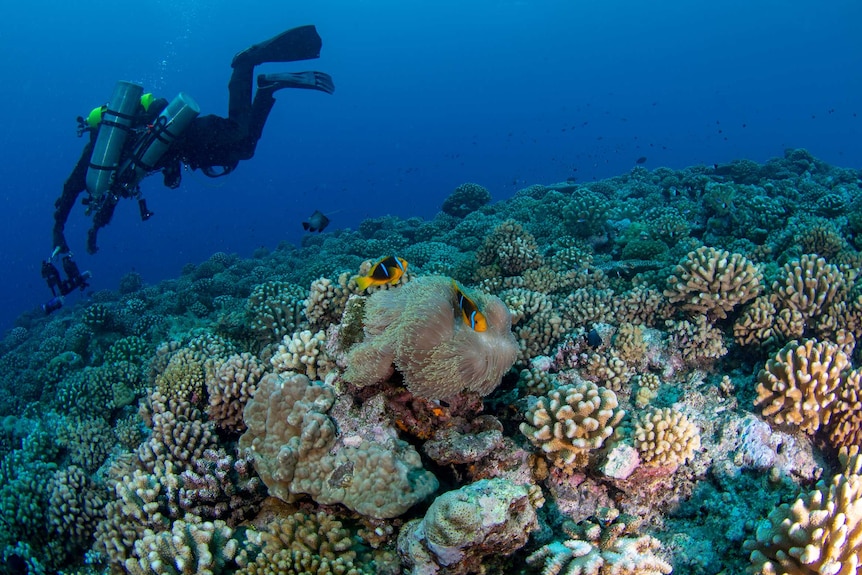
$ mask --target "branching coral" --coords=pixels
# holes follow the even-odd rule
[[[271,281],[256,286],[248,298],[246,310],[249,318],[249,326],[260,341],[266,343],[279,340],[296,329],[302,318],[301,314],[305,303],[306,293],[302,286],[282,281]]]
[[[564,541],[554,541],[541,547],[526,558],[527,564],[533,566],[542,566],[542,575],[556,575],[560,573],[567,575],[666,575],[672,572],[671,565],[655,553],[662,547],[659,541],[648,535],[639,535],[634,532],[634,527],[617,519],[618,512],[614,509],[605,509],[603,517],[595,522],[587,521],[576,525],[566,522],[563,529],[572,538]]]
[[[313,281],[308,295],[305,301],[305,316],[312,327],[319,329],[325,329],[327,325],[338,323],[344,310],[347,300],[351,294],[359,291],[354,281],[350,282],[351,274],[344,272],[334,281],[323,277]]]
[[[567,470],[586,465],[589,451],[600,448],[606,439],[612,435],[615,427],[621,420],[625,412],[619,408],[616,395],[610,390],[585,381],[581,383],[561,386],[533,402],[525,415],[525,422],[520,424],[520,430],[531,442],[551,458],[555,465]]]
[[[762,275],[757,267],[740,254],[731,254],[726,251],[708,247],[702,247],[689,253],[676,267],[673,274],[667,280],[668,287],[663,294],[673,303],[680,303],[683,310],[693,314],[707,314],[710,318],[723,319],[737,306],[757,296],[762,289]]]
[[[365,307],[365,340],[352,348],[347,359],[348,367],[344,378],[357,386],[366,386],[384,381],[393,374],[393,365],[403,375],[405,385],[413,394],[429,399],[445,399],[465,390],[487,395],[500,383],[502,377],[515,361],[518,347],[512,335],[509,312],[499,298],[470,290],[464,290],[487,320],[487,331],[476,331],[463,321],[452,279],[429,276],[413,281],[399,289],[376,293],[369,297]]]
[[[658,467],[673,470],[693,457],[701,447],[699,430],[685,415],[671,408],[646,410],[635,417],[632,433],[632,439],[643,464],[649,467]]]
[[[243,431],[246,427],[242,420],[242,413],[246,404],[256,391],[257,385],[265,370],[265,365],[260,360],[248,353],[233,355],[218,365],[212,376],[207,378],[208,403],[207,414],[218,426],[229,431]]]
[[[799,497],[791,504],[783,504],[777,507],[758,525],[752,538],[745,542],[744,548],[751,552],[752,573],[780,573],[790,575],[856,575],[862,567],[862,474],[862,458],[858,454],[846,459],[844,472],[835,475],[830,482],[820,481],[812,491]]]
[[[503,276],[516,276],[527,270],[538,268],[542,262],[542,258],[540,254],[534,237],[519,224],[513,220],[506,220],[497,226],[485,239],[482,247],[477,251],[476,258],[480,266],[497,266]]]
[[[239,547],[239,542],[232,538],[234,532],[223,521],[205,522],[192,522],[184,520],[178,520],[173,523],[171,531],[154,532],[147,529],[141,538],[135,541],[133,555],[125,561],[124,566],[129,575],[164,575],[168,574],[197,575],[215,575],[232,572],[236,566],[233,561]]]
[[[763,415],[772,419],[779,424],[789,423],[797,426],[806,433],[812,434],[828,424],[837,399],[837,391],[849,366],[849,359],[835,344],[825,341],[806,340],[801,344],[794,342],[789,343],[767,362],[758,375],[757,397],[754,403],[762,407]]]
[[[780,306],[799,313],[805,321],[817,316],[835,299],[843,299],[850,287],[846,277],[839,268],[812,254],[805,254],[798,260],[789,262],[783,266],[778,279],[774,282],[772,287]]]
[[[829,442],[836,447],[849,447],[862,445],[862,371],[854,370],[845,375],[832,416],[829,428]]]
[[[305,374],[311,379],[323,379],[330,370],[335,367],[334,361],[330,359],[326,351],[326,335],[322,330],[315,333],[307,330],[295,333],[291,336],[285,336],[270,360],[276,371],[292,371]]]
[[[478,184],[472,183],[465,183],[458,186],[445,200],[442,206],[442,211],[445,213],[455,217],[462,218],[477,210],[489,202],[491,198],[490,192],[484,187]]]

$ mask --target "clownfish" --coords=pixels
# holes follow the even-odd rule
[[[368,273],[364,276],[358,277],[356,281],[361,291],[372,285],[396,284],[405,272],[408,265],[406,260],[393,256],[389,256],[374,264]]]
[[[484,315],[479,311],[478,307],[473,300],[466,296],[456,282],[453,280],[453,286],[455,293],[458,309],[460,310],[463,322],[469,327],[475,331],[479,332],[483,332],[487,330],[487,321]]]

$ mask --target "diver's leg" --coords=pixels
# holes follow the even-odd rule
[[[252,158],[255,152],[257,144],[262,134],[264,126],[275,103],[275,98],[273,97],[274,89],[258,89],[254,99],[251,111],[247,134],[242,140],[237,142],[233,147],[232,153],[234,161],[247,160]]]
[[[95,212],[93,216],[93,224],[87,235],[87,253],[94,254],[98,251],[97,240],[97,234],[99,229],[107,225],[111,220],[116,206],[118,202],[118,198],[110,193],[106,193],[100,206]]]
[[[86,175],[93,147],[92,140],[84,148],[80,157],[73,170],[65,182],[61,196],[55,202],[53,237],[53,248],[60,248],[60,252],[69,252],[69,248],[64,235],[64,228],[78,195],[86,189]]]
[[[254,66],[266,62],[285,62],[298,61],[318,58],[322,45],[322,41],[313,25],[307,25],[287,30],[270,39],[255,45],[235,55],[231,65],[235,67],[242,65],[249,65]]]
[[[225,139],[242,139],[247,136],[252,115],[253,65],[244,64],[234,67],[228,86],[229,92],[228,118],[236,124],[237,133],[232,136],[224,134]]]

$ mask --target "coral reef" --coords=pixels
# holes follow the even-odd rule
[[[249,259],[221,252],[154,286],[135,273],[123,277],[118,290],[92,290],[52,315],[24,313],[0,344],[0,575],[184,573],[419,574],[632,573],[858,573],[862,533],[859,446],[862,436],[862,375],[856,343],[862,336],[862,294],[856,280],[862,260],[862,190],[859,171],[828,166],[801,149],[761,164],[746,160],[677,170],[641,167],[598,182],[531,185],[503,202],[490,203],[490,191],[471,183],[458,187],[433,219],[379,217],[256,252]],[[410,264],[396,283],[359,289],[357,279],[388,255]]]

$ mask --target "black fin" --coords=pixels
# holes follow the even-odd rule
[[[302,222],[303,229],[307,231],[309,230],[309,226],[310,227],[308,222]]]

